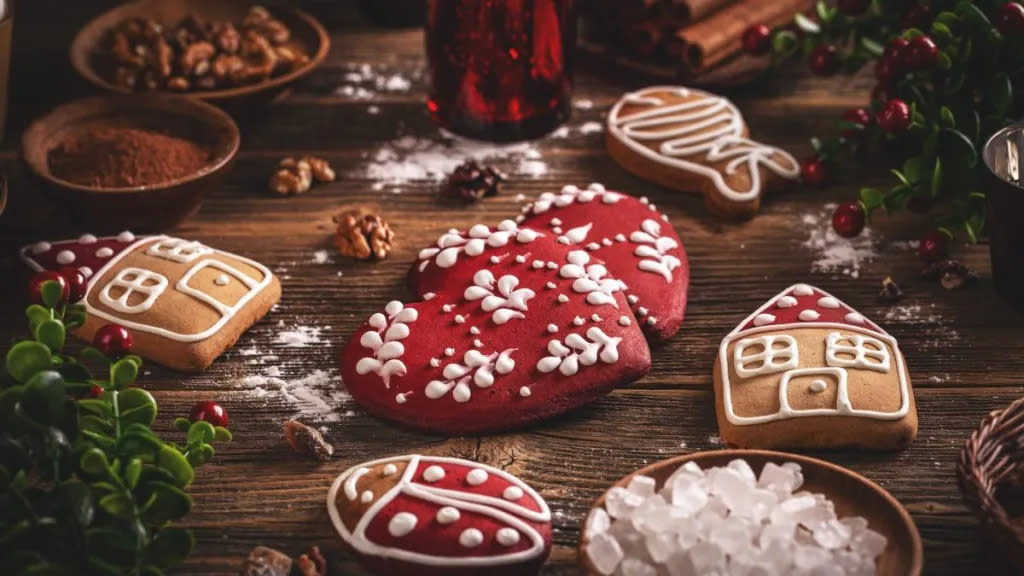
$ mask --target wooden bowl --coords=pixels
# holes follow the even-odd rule
[[[617,482],[614,486],[626,487],[633,476],[640,474],[653,477],[659,490],[672,473],[687,462],[694,462],[702,468],[724,467],[732,460],[739,458],[746,460],[758,475],[766,462],[795,462],[801,466],[804,482],[800,490],[823,494],[833,502],[838,517],[861,516],[867,519],[870,528],[884,535],[888,540],[888,547],[877,560],[877,576],[920,576],[923,564],[923,550],[919,533],[908,512],[891,494],[870,480],[852,471],[828,462],[796,454],[759,450],[723,450],[693,453],[654,463],[629,475]],[[579,546],[579,558],[585,574],[599,576],[584,553],[588,542],[584,523]],[[604,506],[606,492],[596,500],[593,507]]]
[[[240,137],[237,125],[226,113],[211,104],[179,96],[160,94],[110,95],[79,100],[62,105],[32,123],[22,136],[22,157],[33,173],[78,222],[94,233],[116,232],[127,229],[144,232],[165,229],[174,226],[197,211],[206,192],[220,186],[230,169],[239,147]],[[108,188],[78,184],[56,177],[50,170],[48,155],[73,129],[84,124],[108,119],[127,126],[162,129],[173,135],[199,143],[211,152],[207,165],[196,173],[174,180],[154,185],[118,188]]]
[[[254,84],[214,90],[196,90],[183,93],[184,95],[213,102],[233,108],[270,102],[298,80],[307,75],[325,59],[330,45],[330,39],[326,30],[318,20],[306,12],[293,8],[284,3],[236,0],[140,0],[115,7],[89,22],[76,35],[70,49],[71,62],[76,71],[91,83],[106,90],[124,93],[137,93],[128,88],[117,84],[110,78],[102,74],[102,68],[97,61],[100,46],[107,31],[127,18],[148,18],[170,27],[192,13],[207,19],[241,21],[253,4],[265,5],[273,15],[288,26],[292,35],[291,43],[303,49],[309,55],[309,62],[295,70]]]

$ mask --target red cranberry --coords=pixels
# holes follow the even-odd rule
[[[935,66],[939,57],[939,49],[933,40],[927,36],[919,36],[910,41],[907,47],[903,52],[904,56],[904,61],[907,67],[912,70],[928,70]]]
[[[903,15],[901,19],[901,25],[903,29],[912,28],[922,28],[929,23],[930,17],[930,9],[915,1],[907,10]]]
[[[70,288],[66,279],[60,273],[53,271],[43,271],[34,275],[30,281],[28,289],[29,293],[30,301],[35,304],[43,305],[43,301],[41,291],[43,284],[49,281],[56,281],[61,285],[63,290],[61,300],[65,301],[69,298],[70,292]]]
[[[105,390],[101,387],[97,385],[92,385],[87,395],[88,398],[97,398],[101,396]]]
[[[897,62],[897,57],[883,56],[876,59],[874,71],[875,76],[879,83],[888,86],[892,85],[894,81],[898,79],[902,72],[901,66]]]
[[[1008,35],[1015,35],[1024,33],[1024,6],[1015,2],[1005,2],[999,9],[995,17],[995,27],[1002,33]]]
[[[93,338],[93,346],[106,356],[111,357],[118,357],[127,354],[131,351],[133,344],[133,339],[131,333],[124,327],[120,325],[111,323],[103,326],[97,331]]]
[[[808,62],[809,69],[814,74],[820,76],[832,76],[839,70],[840,62],[836,47],[833,45],[829,44],[820,46],[811,53]]]
[[[919,256],[926,262],[933,262],[948,257],[948,244],[949,238],[943,231],[936,229],[927,232],[921,240],[919,245],[918,252]]]
[[[819,157],[815,156],[804,160],[801,164],[801,177],[804,183],[813,186],[820,186],[827,180],[828,174],[827,166]]]
[[[883,57],[895,58],[894,63],[898,65],[902,65],[902,60],[905,48],[909,45],[909,41],[901,37],[895,37],[886,46]]]
[[[753,55],[760,55],[767,54],[771,49],[771,31],[769,27],[763,24],[758,24],[749,26],[744,32],[742,38],[742,43],[744,51]]]
[[[866,220],[866,216],[861,206],[858,202],[846,202],[838,206],[834,212],[832,218],[833,227],[837,234],[843,237],[849,238],[857,236],[861,233],[865,226]]]
[[[877,114],[877,122],[880,128],[885,131],[892,134],[901,134],[907,131],[911,122],[911,114],[909,106],[901,100],[897,99],[890,99]]]
[[[868,8],[870,6],[871,0],[838,0],[837,7],[842,14],[853,17],[862,15]]]
[[[871,123],[871,116],[868,110],[864,108],[851,108],[842,114],[842,119],[852,124],[855,124],[864,127]],[[845,138],[852,138],[858,135],[862,131],[853,129],[847,129],[842,133]]]
[[[192,421],[198,421],[203,420],[215,426],[227,427],[228,422],[228,413],[221,405],[213,401],[202,401],[195,404],[191,410],[189,418]]]
[[[85,296],[87,285],[87,280],[84,274],[78,268],[70,267],[60,269],[59,273],[64,279],[68,287],[69,295],[69,302],[74,303],[81,301]]]

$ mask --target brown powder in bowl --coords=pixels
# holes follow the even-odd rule
[[[194,142],[153,130],[101,123],[95,123],[77,127],[48,153],[48,162],[51,173],[58,178],[80,185],[109,188],[119,188],[158,185],[195,174],[207,165],[211,156],[211,152]]]

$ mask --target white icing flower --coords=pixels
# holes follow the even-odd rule
[[[409,336],[410,330],[407,324],[415,322],[418,318],[417,309],[407,308],[399,301],[391,301],[385,308],[385,314],[375,313],[369,318],[368,323],[374,330],[365,332],[360,339],[360,345],[373,351],[373,355],[361,358],[356,365],[356,372],[361,375],[374,373],[381,377],[386,388],[390,388],[390,380],[393,375],[404,376],[408,369],[400,359],[405,351],[401,340]]]
[[[617,309],[617,304],[614,294],[625,287],[618,279],[606,278],[608,272],[604,265],[598,264],[589,264],[591,257],[584,251],[578,250],[570,252],[567,256],[568,264],[561,266],[560,277],[568,279],[574,279],[572,286],[574,292],[586,294],[586,301],[592,305],[599,305],[610,304]]]
[[[449,268],[455,265],[460,254],[464,253],[469,256],[479,256],[488,247],[501,247],[507,245],[511,238],[520,243],[529,243],[543,235],[529,228],[519,228],[513,220],[504,220],[493,231],[487,226],[480,224],[473,226],[464,234],[452,229],[440,237],[435,246],[421,250],[418,257],[421,262],[419,267],[420,271],[424,271],[432,257],[436,265],[442,268]]]
[[[434,380],[428,383],[425,390],[425,396],[430,399],[438,399],[443,397],[451,390],[454,401],[461,403],[469,402],[472,395],[471,382],[479,388],[488,388],[494,384],[496,374],[501,376],[509,373],[515,368],[515,362],[511,357],[511,353],[517,349],[513,348],[499,353],[495,352],[489,355],[484,354],[477,350],[473,349],[468,350],[464,355],[462,363],[454,362],[445,366],[442,373],[445,380]]]
[[[661,226],[656,220],[646,219],[641,223],[641,230],[633,232],[630,236],[630,241],[640,244],[634,251],[634,255],[643,259],[638,264],[638,268],[644,271],[659,274],[665,278],[666,282],[672,282],[672,271],[681,266],[681,261],[675,256],[667,253],[671,250],[678,248],[678,243],[672,238],[661,235]]]
[[[473,277],[474,285],[467,288],[464,293],[464,297],[469,301],[482,300],[481,307],[486,312],[492,312],[492,321],[498,325],[502,325],[514,318],[520,319],[525,318],[524,312],[528,310],[527,301],[536,295],[533,290],[526,288],[516,288],[519,284],[519,279],[513,275],[505,275],[496,281],[492,273],[485,269],[477,272]]]
[[[579,366],[592,366],[599,360],[609,365],[617,362],[619,357],[617,348],[622,339],[618,337],[611,337],[604,333],[599,327],[593,326],[587,330],[586,337],[576,333],[569,334],[565,339],[564,344],[558,340],[550,340],[547,351],[552,355],[541,358],[538,362],[537,369],[543,373],[550,373],[557,369],[564,375],[568,376],[575,375],[579,370]]]

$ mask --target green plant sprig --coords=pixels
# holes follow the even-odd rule
[[[85,306],[64,301],[61,283],[47,280],[40,288],[41,305],[34,304],[25,309],[32,339],[16,342],[5,355],[5,369],[0,376],[0,511],[0,573],[44,575],[160,575],[181,562],[195,546],[191,532],[173,523],[190,512],[193,501],[186,491],[194,479],[194,469],[214,457],[214,442],[231,441],[230,431],[203,421],[176,420],[177,427],[186,433],[183,445],[164,441],[151,428],[159,412],[152,394],[134,385],[143,361],[135,354],[111,359],[94,347],[85,346],[79,354],[84,361],[101,369],[102,377],[96,377],[85,363],[64,351],[66,333],[86,323]]]

